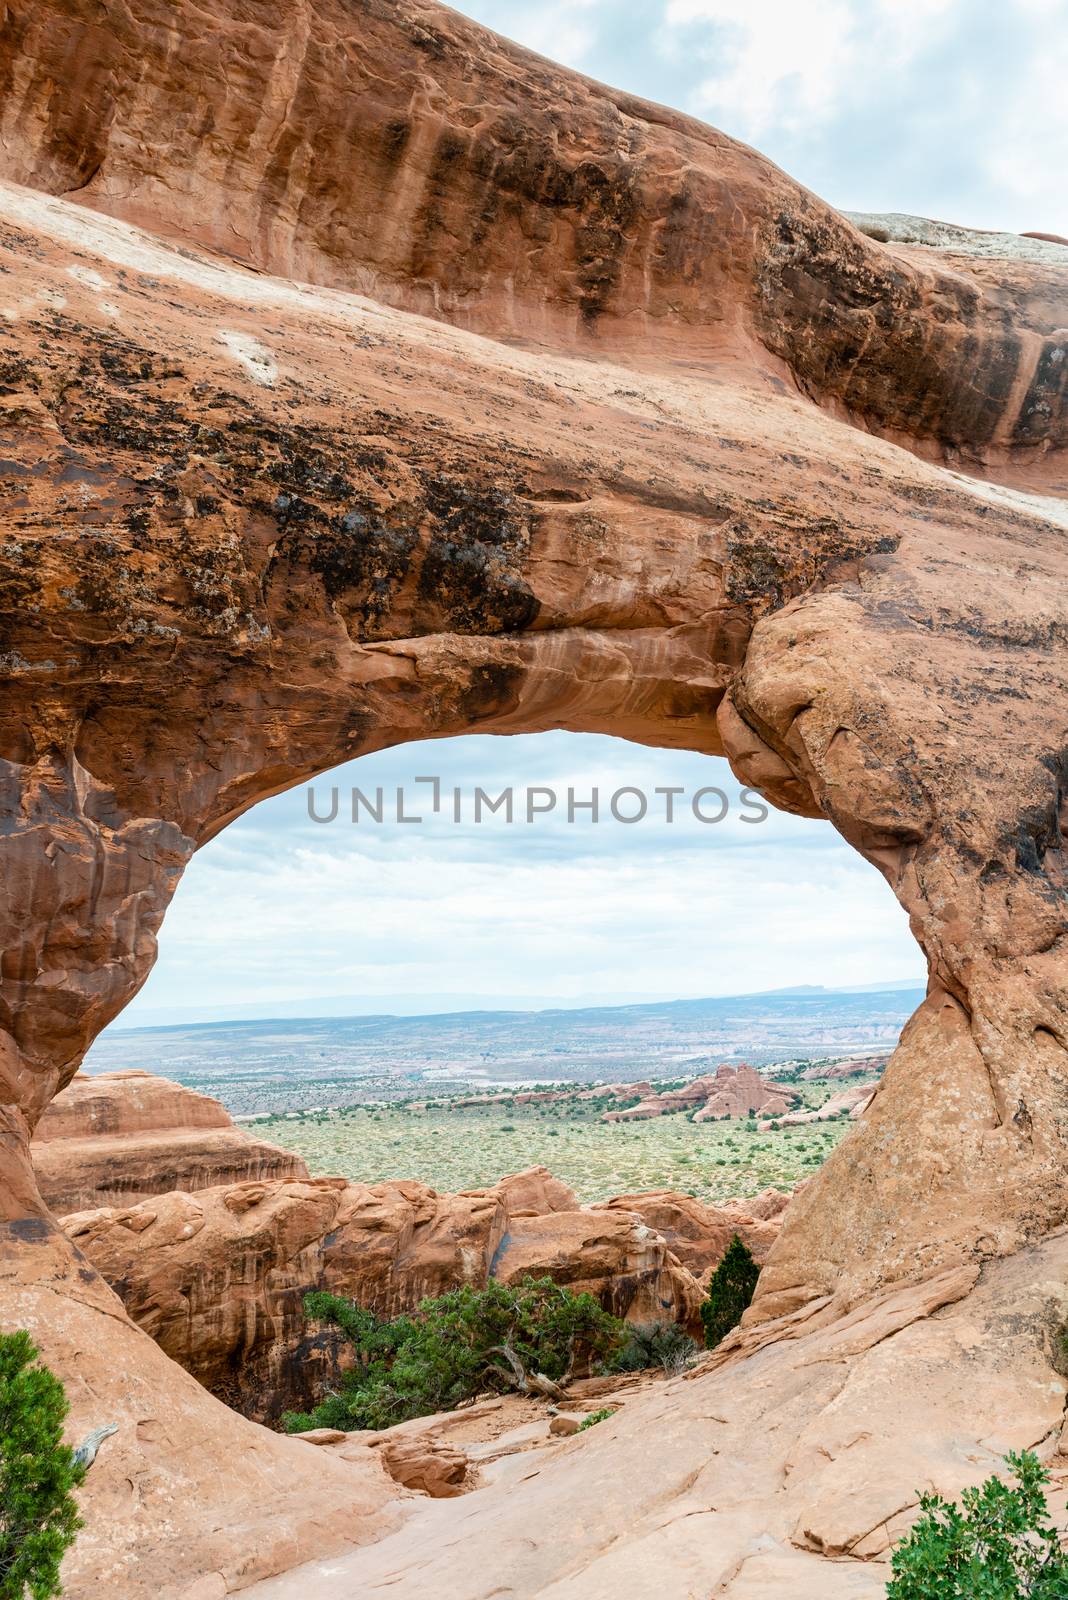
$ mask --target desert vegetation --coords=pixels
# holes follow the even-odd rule
[[[546,1277],[527,1277],[516,1287],[493,1282],[481,1289],[465,1286],[422,1302],[416,1312],[387,1321],[341,1297],[323,1293],[307,1295],[304,1307],[309,1318],[338,1328],[352,1346],[355,1364],[343,1373],[336,1388],[311,1413],[288,1413],[283,1422],[290,1433],[316,1428],[376,1429],[455,1407],[479,1394],[512,1392],[560,1399],[572,1378],[596,1371],[631,1371],[643,1367],[684,1365],[697,1349],[682,1330],[670,1325],[641,1334],[605,1311],[591,1294],[573,1292]]]
[[[770,1186],[789,1188],[813,1173],[850,1128],[848,1117],[799,1127],[774,1127],[761,1134],[756,1117],[699,1123],[684,1113],[631,1124],[606,1124],[599,1120],[608,1102],[581,1100],[575,1094],[547,1103],[519,1103],[516,1094],[478,1107],[457,1096],[271,1115],[248,1126],[303,1157],[313,1175],[339,1175],[367,1183],[413,1177],[445,1193],[490,1186],[504,1173],[543,1163],[586,1203],[622,1193],[667,1187],[716,1205],[733,1196],[753,1195]],[[840,1082],[796,1079],[805,1106],[816,1109],[841,1087]],[[658,1090],[675,1086],[679,1080],[656,1080]]]
[[[929,1492],[920,1496],[921,1516],[893,1554],[886,1600],[1063,1600],[1068,1594],[1068,1558],[1062,1550],[1058,1534],[1049,1524],[1045,1492],[1051,1477],[1033,1452],[1007,1455],[1005,1460],[1014,1483],[1008,1484],[995,1474],[978,1487],[964,1489],[959,1506]]]
[[[710,1280],[707,1295],[701,1307],[701,1316],[707,1348],[714,1349],[740,1321],[753,1298],[760,1270],[749,1249],[736,1233]]]
[[[86,1469],[72,1448],[63,1442],[63,1425],[69,1408],[63,1384],[52,1372],[38,1362],[36,1349],[26,1331],[0,1335],[0,1600],[47,1600],[62,1593],[59,1574],[61,1560],[82,1525],[73,1492],[82,1483]]]

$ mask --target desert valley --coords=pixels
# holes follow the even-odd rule
[[[1066,1600],[1068,1566],[1068,241],[1043,229],[1002,233],[830,206],[755,150],[691,117],[555,65],[432,0],[9,0],[0,13],[0,1586],[1,1600],[366,1600]],[[283,1017],[125,1028],[185,871],[255,807],[357,759],[411,743],[559,731],[723,762],[766,810],[818,823],[863,863],[926,965],[926,980],[776,989],[761,967],[748,994],[518,1011]],[[514,914],[535,919],[547,845],[534,844]],[[544,942],[566,953],[567,917],[544,909]],[[805,908],[797,944],[827,915],[822,883]],[[373,931],[390,878],[352,914]],[[613,991],[640,993],[641,947]]]

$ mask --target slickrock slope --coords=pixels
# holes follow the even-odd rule
[[[26,1217],[27,1181],[20,1188],[0,1186],[3,1251],[0,1261],[0,1327],[26,1328],[64,1382],[71,1405],[67,1436],[74,1444],[99,1425],[117,1422],[118,1433],[104,1442],[79,1501],[86,1525],[63,1565],[66,1600],[92,1600],[102,1594],[122,1600],[212,1600],[330,1549],[337,1552],[387,1531],[398,1522],[396,1486],[372,1455],[353,1463],[325,1461],[313,1450],[246,1420],[209,1395],[128,1318],[119,1299],[49,1219]]]
[[[467,1283],[510,1282],[547,1273],[577,1291],[589,1290],[613,1313],[638,1322],[676,1320],[698,1331],[700,1291],[636,1198],[634,1207],[580,1208],[574,1194],[542,1168],[532,1168],[485,1191],[443,1196],[415,1181],[364,1186],[330,1178],[297,1182],[249,1183],[163,1195],[136,1206],[89,1211],[62,1219],[67,1236],[121,1296],[132,1319],[213,1393],[256,1421],[275,1422],[285,1409],[304,1409],[316,1401],[337,1369],[340,1347],[333,1332],[308,1326],[301,1299],[312,1288],[350,1297],[384,1317],[414,1309],[421,1299]],[[700,1259],[719,1260],[734,1229],[710,1211],[702,1220],[708,1233]],[[657,1196],[666,1216],[672,1200],[686,1210],[685,1197]]]
[[[92,1076],[79,1074],[44,1112],[31,1141],[34,1172],[44,1202],[56,1213],[135,1203],[174,1190],[193,1191],[211,1186],[257,1179],[300,1179],[308,1176],[303,1159],[239,1130],[221,1103],[147,1072],[132,1070]]]
[[[607,1112],[600,1119],[605,1122],[626,1122],[648,1120],[665,1115],[694,1111],[694,1121],[744,1117],[752,1111],[770,1113],[788,1110],[798,1099],[797,1093],[787,1086],[771,1082],[746,1062],[735,1067],[724,1063],[715,1073],[697,1078],[679,1089],[647,1096],[636,1105],[626,1109]]]
[[[152,966],[159,923],[192,852],[257,800],[366,749],[459,731],[593,730],[718,754],[780,807],[827,819],[886,876],[929,960],[930,985],[866,1116],[791,1207],[750,1316],[767,1321],[834,1291],[838,1310],[894,1285],[1015,1253],[1068,1219],[1068,962],[1068,562],[1065,558],[1068,282],[1063,246],[1034,240],[1010,259],[961,231],[947,248],[869,238],[756,154],[691,120],[563,72],[423,0],[218,0],[206,10],[182,0],[8,0],[0,43],[0,772],[4,865],[0,921],[0,1301],[80,1392],[72,1427],[106,1403],[122,1424],[94,1469],[87,1500],[96,1531],[72,1555],[70,1590],[168,1594],[208,1573],[204,1531],[226,1413],[198,1390],[146,1432],[137,1350],[164,1390],[170,1370],[56,1233],[29,1170],[29,1132]],[[238,1535],[261,1563],[323,1547],[336,1536],[299,1445],[289,1455],[288,1498]],[[233,1422],[220,1527],[260,1503],[248,1424]],[[715,1504],[780,1493],[782,1478],[727,1451],[712,1466]],[[685,1449],[642,1468],[652,1498],[691,1493],[675,1472]],[[940,1393],[961,1437],[973,1403],[944,1376]],[[166,1483],[180,1460],[188,1488],[154,1500],[129,1484]],[[596,1552],[578,1528],[557,1549],[580,1565]],[[680,1574],[698,1540],[703,1510],[671,1559]],[[811,1402],[831,1373],[814,1365],[796,1377]]]
[[[826,1300],[761,1333],[768,1342],[747,1355],[711,1356],[701,1370],[628,1399],[621,1413],[558,1447],[550,1456],[517,1456],[494,1482],[456,1501],[412,1503],[398,1532],[344,1559],[313,1564],[250,1590],[249,1600],[346,1600],[404,1595],[404,1600],[489,1600],[504,1594],[530,1600],[690,1600],[694,1596],[754,1600],[884,1600],[887,1552],[915,1514],[918,1490],[929,1486],[953,1497],[998,1469],[1003,1451],[1036,1446],[1054,1470],[1053,1519],[1064,1530],[1068,1469],[1062,1435],[1066,1382],[1050,1365],[1051,1339],[1068,1317],[1068,1238],[1063,1232],[1038,1247],[989,1265],[977,1287],[975,1267],[952,1268],[923,1283],[888,1291],[842,1319]]]

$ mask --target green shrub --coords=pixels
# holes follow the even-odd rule
[[[892,1578],[887,1587],[888,1600],[1044,1600],[1065,1600],[1068,1595],[1068,1561],[1060,1548],[1057,1534],[1048,1524],[1044,1490],[1050,1475],[1031,1451],[1005,1457],[1016,1487],[992,1475],[981,1487],[964,1490],[959,1507],[936,1494],[920,1495],[921,1516],[905,1540],[894,1551],[891,1562]]]
[[[387,1322],[344,1299],[320,1292],[305,1297],[307,1315],[338,1327],[354,1345],[357,1365],[342,1375],[337,1389],[310,1413],[288,1413],[283,1420],[290,1433],[323,1426],[349,1430],[383,1428],[414,1417],[449,1409],[485,1390],[550,1393],[574,1374],[613,1357],[624,1335],[624,1324],[604,1311],[593,1295],[574,1293],[549,1278],[526,1278],[517,1287],[491,1282],[484,1290],[466,1286],[421,1303],[416,1312]]]
[[[579,1426],[578,1431],[584,1431],[611,1417],[615,1413],[611,1407],[604,1407],[588,1415]]]
[[[670,1373],[682,1371],[691,1365],[698,1351],[698,1346],[679,1324],[668,1322],[654,1322],[649,1324],[628,1326],[622,1346],[611,1362],[612,1370],[622,1372],[645,1370],[659,1367]]]
[[[748,1248],[735,1233],[721,1263],[711,1277],[707,1296],[700,1309],[707,1348],[714,1349],[738,1323],[752,1300],[760,1270]]]
[[[46,1368],[37,1364],[37,1351],[25,1330],[12,1334],[0,1334],[0,1600],[22,1600],[27,1593],[35,1600],[47,1600],[61,1593],[59,1570],[62,1557],[82,1525],[72,1491],[83,1481],[86,1471],[62,1439],[63,1424],[69,1408],[62,1383]]]

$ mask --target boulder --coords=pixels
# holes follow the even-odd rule
[[[391,1478],[404,1487],[436,1499],[447,1498],[463,1493],[468,1473],[468,1457],[462,1449],[451,1441],[420,1436],[409,1436],[385,1440],[376,1447],[378,1455]]]

